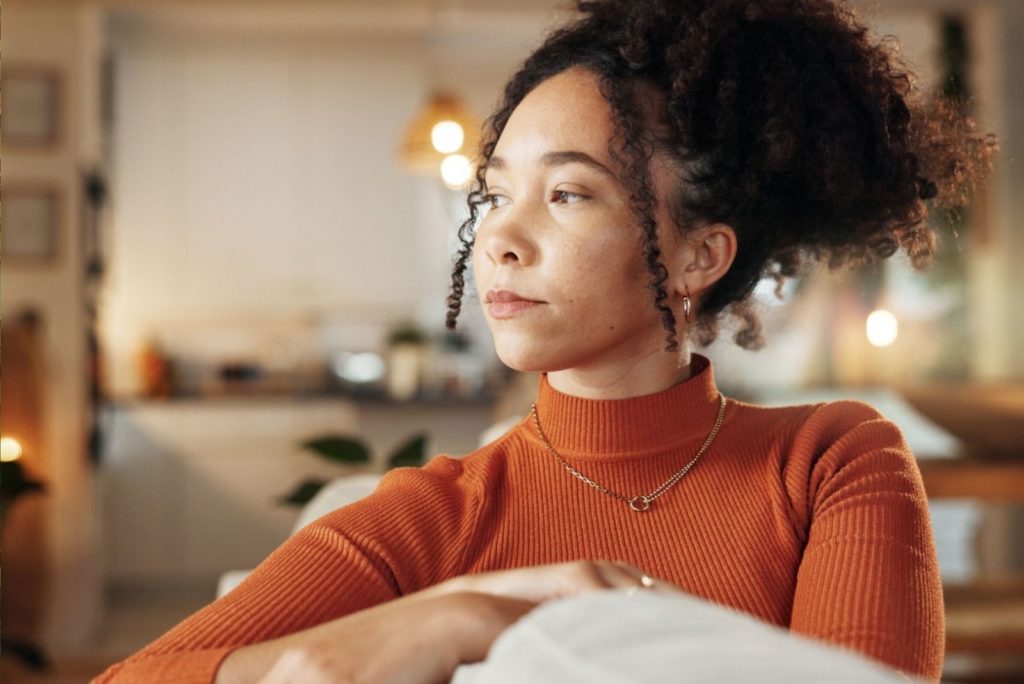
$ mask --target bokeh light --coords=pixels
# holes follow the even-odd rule
[[[866,332],[869,342],[876,347],[887,347],[893,344],[898,335],[898,323],[894,314],[888,310],[881,309],[873,311],[867,318],[866,323]]]
[[[464,132],[462,126],[456,122],[452,121],[442,121],[433,126],[431,133],[431,141],[435,149],[439,152],[446,154],[452,153],[457,151],[462,147],[464,140]]]
[[[6,462],[18,460],[21,457],[23,450],[20,444],[16,439],[9,437],[2,437],[0,440],[0,461]]]
[[[471,173],[471,164],[468,158],[460,154],[454,154],[446,157],[441,164],[441,176],[447,186],[454,189],[460,188],[466,185],[469,180]]]

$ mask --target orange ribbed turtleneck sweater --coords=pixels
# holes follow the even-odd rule
[[[913,456],[897,427],[864,402],[849,401],[771,408],[730,400],[717,438],[691,471],[641,514],[570,475],[543,446],[529,416],[496,441],[458,459],[441,454],[421,468],[398,468],[387,473],[371,496],[330,513],[286,540],[235,590],[195,614],[132,657],[107,669],[95,682],[209,682],[232,649],[286,635],[372,606],[461,574],[587,558],[622,559],[697,596],[741,610],[793,631],[852,649],[910,673],[938,679],[943,661],[944,617],[941,586],[923,484]],[[617,400],[582,399],[555,391],[542,375],[536,404],[541,425],[550,442],[571,465],[611,490],[631,495],[651,492],[691,459],[715,422],[719,401],[711,362],[694,353],[690,378],[657,394]]]

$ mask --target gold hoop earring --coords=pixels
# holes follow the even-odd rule
[[[686,294],[684,295],[682,303],[683,307],[683,311],[686,322],[689,323],[691,319],[691,303],[690,294],[687,286],[686,290]]]

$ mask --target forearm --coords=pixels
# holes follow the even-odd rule
[[[295,643],[294,637],[299,637],[314,632],[315,628],[284,637],[265,642],[243,646],[229,654],[221,664],[216,673],[215,684],[230,684],[246,682],[255,682],[269,671],[278,658],[286,651],[290,644]]]
[[[216,684],[250,683],[258,681],[272,669],[285,653],[299,654],[311,661],[328,662],[332,672],[344,671],[348,682],[390,682],[408,684],[446,681],[458,664],[480,653],[480,627],[488,622],[475,602],[462,593],[444,592],[432,588],[361,611],[318,626],[268,641],[239,648],[228,656],[217,671]]]
[[[411,610],[409,596],[358,612],[318,626],[268,641],[242,647],[228,655],[217,672],[215,684],[236,684],[257,682],[268,673],[285,653],[291,651],[319,658],[316,654],[329,653],[335,668],[342,668],[347,674],[346,681],[357,682],[371,681],[379,675],[380,659],[385,658],[392,669],[401,669],[401,658],[417,656],[404,648],[382,650],[374,648],[374,640],[387,639],[387,646],[397,646],[396,639],[417,641],[417,632],[436,635],[438,628],[430,614]],[[442,654],[437,653],[439,660],[447,660]]]

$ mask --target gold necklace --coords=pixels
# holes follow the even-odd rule
[[[631,497],[612,491],[579,472],[566,462],[550,443],[541,428],[535,402],[531,406],[531,411],[536,428],[539,435],[546,447],[570,473],[585,483],[603,493],[626,502],[632,511],[641,512],[649,510],[651,502],[677,483],[692,467],[714,440],[721,426],[726,406],[726,397],[720,392],[719,396],[720,404],[715,424],[693,459],[657,488],[650,494]]]

